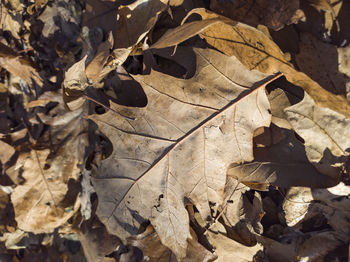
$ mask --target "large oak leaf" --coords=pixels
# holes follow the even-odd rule
[[[256,71],[249,71],[234,57],[228,57],[214,50],[206,49],[195,49],[197,69],[195,76],[190,79],[179,79],[153,70],[150,75],[134,76],[134,79],[140,82],[149,101],[145,108],[128,108],[111,103],[112,108],[131,118],[121,118],[111,110],[102,115],[95,115],[91,117],[98,125],[100,129],[113,143],[113,153],[99,165],[95,171],[93,183],[99,199],[98,215],[109,231],[123,238],[136,233],[141,223],[149,219],[164,245],[170,248],[179,259],[185,257],[188,242],[191,238],[188,215],[185,205],[189,201],[195,205],[203,218],[210,221],[218,206],[222,203],[223,191],[226,180],[226,169],[230,163],[249,161],[253,159],[252,139],[254,130],[262,126],[268,126],[270,122],[269,104],[264,87],[273,78]]]
[[[296,70],[290,63],[286,61],[282,52],[276,44],[266,35],[257,29],[242,23],[236,22],[202,8],[198,8],[190,11],[184,19],[184,23],[191,14],[199,14],[203,20],[191,22],[170,30],[154,44],[149,48],[156,48],[170,46],[179,44],[180,42],[193,36],[196,29],[199,36],[207,41],[208,44],[227,55],[236,57],[250,70],[254,69],[264,73],[271,74],[278,72],[282,72],[288,81],[300,87],[310,95],[319,106],[326,107],[344,115],[349,118],[350,116],[350,105],[344,97],[339,95],[335,95],[322,88],[320,85],[305,74]],[[208,21],[215,21],[215,23],[208,23]],[[188,31],[187,38],[184,34]],[[176,38],[177,33],[180,37]],[[221,22],[217,21],[221,18]]]

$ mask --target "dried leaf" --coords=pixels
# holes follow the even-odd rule
[[[309,33],[302,33],[300,36],[300,52],[296,56],[296,61],[301,71],[305,73],[327,90],[335,94],[346,96],[346,83],[349,82],[349,78],[340,72],[338,68],[338,51],[336,46],[331,44],[325,43],[317,39]]]
[[[282,187],[298,186],[319,187],[328,187],[333,186],[338,183],[340,172],[339,168],[330,169],[326,176],[321,173],[311,164],[306,156],[304,147],[302,145],[295,137],[292,132],[288,131],[286,138],[276,144],[266,147],[259,147],[254,149],[254,161],[250,163],[245,163],[240,165],[234,164],[231,165],[227,172],[229,176],[231,176],[250,187],[257,189],[257,187],[254,187],[254,183],[265,186],[265,190],[271,185]],[[260,188],[262,191],[264,188]]]
[[[42,35],[46,38],[51,38],[55,36],[55,34],[59,34],[61,39],[58,41],[67,40],[71,41],[79,35],[79,22],[77,17],[75,14],[76,10],[74,10],[73,5],[67,0],[57,0],[51,4],[46,6],[44,10],[37,19],[43,22]]]
[[[81,226],[81,231],[79,234],[79,240],[83,248],[86,260],[89,262],[102,261],[104,262],[115,261],[115,259],[106,257],[117,249],[121,244],[120,240],[115,236],[109,234],[105,227],[99,222],[96,216],[90,220],[83,222]]]
[[[50,150],[37,151],[33,150],[30,155],[26,156],[22,161],[23,165],[23,177],[26,183],[17,186],[11,195],[11,199],[15,210],[15,218],[20,229],[26,231],[38,233],[50,232],[67,221],[79,208],[78,201],[73,208],[65,210],[70,206],[65,206],[63,202],[68,189],[67,183],[70,178],[77,179],[80,170],[76,168],[76,159],[66,160],[64,167],[60,161],[45,171],[44,166],[45,162]]]
[[[187,80],[179,79],[154,71],[149,75],[133,77],[141,83],[147,96],[149,103],[145,108],[125,108],[112,104],[113,109],[123,110],[123,114],[135,118],[134,122],[117,116],[111,111],[90,117],[96,122],[103,133],[110,138],[114,149],[113,154],[101,163],[95,173],[93,183],[99,198],[98,215],[109,231],[123,238],[137,232],[139,224],[149,219],[157,232],[163,244],[170,248],[180,260],[186,255],[187,240],[191,239],[188,214],[184,206],[186,199],[190,200],[200,212],[203,218],[211,219],[211,211],[209,201],[220,205],[226,176],[225,171],[229,163],[253,160],[252,143],[253,131],[260,126],[267,126],[270,122],[269,107],[264,88],[267,83],[266,76],[255,71],[248,71],[233,57],[228,57],[216,51],[196,49],[198,71],[194,78]]]
[[[279,48],[270,38],[260,31],[247,25],[240,23],[227,23],[227,18],[223,18],[222,23],[216,23],[204,30],[199,30],[199,36],[205,39],[213,47],[229,56],[235,56],[250,70],[255,69],[264,73],[271,74],[278,72],[283,72],[288,81],[304,89],[316,102],[320,106],[329,108],[350,118],[350,105],[344,97],[331,94],[324,89],[306,75],[294,69],[291,64],[286,61],[283,54]],[[192,14],[199,14],[202,18],[205,25],[205,20],[210,19],[221,18],[221,16],[201,8],[197,8],[190,11],[185,18],[184,21]],[[195,28],[201,29],[197,21],[196,21]],[[181,39],[186,38],[182,34]],[[192,31],[188,38],[192,36]]]
[[[120,6],[116,4],[107,1],[103,2],[94,0],[88,0],[83,24],[91,28],[95,26],[101,27],[106,33],[112,31],[114,38],[114,48],[128,48],[133,46],[140,42],[153,27],[157,20],[159,14],[167,8],[168,0],[138,0],[129,5],[124,5]]]
[[[206,233],[209,239],[209,242],[215,247],[215,252],[218,256],[218,262],[222,262],[231,261],[233,257],[235,261],[240,262],[244,262],[253,261],[253,258],[257,252],[263,250],[263,245],[257,244],[252,247],[245,246],[219,233],[216,234],[208,230]]]
[[[88,80],[85,71],[85,63],[87,56],[85,57],[70,67],[65,74],[65,78],[63,84],[63,98],[66,105],[70,110],[75,110],[81,107],[85,101],[84,92],[88,85]]]
[[[20,14],[15,14],[17,15],[12,14],[9,9],[7,9],[1,2],[0,11],[0,29],[3,31],[7,31],[11,33],[14,38],[18,39],[22,38],[19,35],[20,30],[24,27],[23,24],[22,18]]]
[[[276,31],[282,29],[286,25],[293,23],[298,23],[298,21],[304,17],[302,12],[299,8],[299,0],[279,0],[275,1],[263,0],[256,0],[258,1],[250,0],[248,1],[244,0],[234,1],[214,0],[210,2],[210,9],[219,14],[226,16],[233,20],[245,23],[255,27],[260,24],[262,24]]]
[[[57,227],[65,223],[79,208],[80,204],[78,196],[81,184],[77,181],[80,174],[80,169],[82,164],[84,152],[87,145],[86,133],[85,129],[86,125],[83,118],[85,112],[83,109],[70,112],[65,109],[62,99],[62,94],[53,92],[45,92],[39,99],[44,100],[49,98],[52,102],[58,102],[56,106],[50,109],[48,114],[38,113],[37,116],[41,121],[47,125],[48,132],[44,132],[36,143],[40,147],[46,148],[50,144],[50,149],[39,150],[34,148],[28,153],[22,153],[17,161],[17,168],[18,176],[23,177],[24,182],[16,187],[11,197],[15,212],[15,217],[19,228],[23,230],[36,233],[51,232]]]
[[[306,0],[310,3],[309,4],[316,8],[319,12],[323,11],[326,13],[325,16],[325,28],[330,32],[333,26],[334,21],[335,23],[338,31],[340,30],[340,26],[338,21],[337,20],[337,14],[335,10],[330,3],[329,0]],[[340,5],[338,11],[339,11],[341,4],[342,6],[342,1],[339,1],[338,3],[340,2]],[[331,16],[330,17],[330,19],[326,19],[328,18],[327,15]]]
[[[214,19],[210,19],[199,21],[193,21],[195,22],[185,24],[179,27],[173,28],[175,29],[170,29],[155,43],[149,48],[151,49],[157,49],[168,47],[179,44],[180,43],[198,34],[207,28],[215,24],[223,21],[225,19],[221,18],[212,18]]]
[[[24,57],[22,57],[10,48],[4,44],[0,43],[0,66],[4,68],[11,73],[21,78],[25,81],[26,81],[28,85],[31,85],[33,79],[36,83],[42,86],[42,80],[36,69],[33,67],[28,59]]]
[[[301,102],[286,109],[285,110],[289,122],[290,122],[294,129],[305,141],[306,152],[309,160],[312,162],[318,163],[322,159],[326,166],[328,164],[336,163],[334,157],[348,156],[350,151],[350,120],[342,115],[327,108],[320,107],[306,94]],[[327,151],[331,153],[326,155]]]
[[[314,231],[310,237],[305,237],[305,241],[301,242],[298,251],[299,257],[307,257],[313,261],[322,258],[332,250],[342,245],[343,241],[347,242],[350,238],[348,234],[350,228],[348,223],[350,216],[348,211],[349,199],[340,196],[347,196],[349,192],[349,187],[341,183],[334,187],[327,189],[291,188],[286,196],[283,205],[283,209],[286,215],[286,221],[288,225],[305,230],[311,230],[307,227],[320,227],[322,223],[332,228],[330,229],[317,232]],[[342,203],[338,204],[339,198]]]
[[[85,169],[82,172],[82,182],[81,180],[82,190],[81,195],[79,196],[81,204],[81,206],[80,211],[84,219],[86,220],[90,219],[91,215],[92,208],[90,199],[92,195],[95,191],[91,184],[91,179],[90,174],[91,172]]]
[[[10,159],[13,154],[14,154],[15,150],[13,147],[6,143],[0,140],[0,149],[1,147],[0,154],[0,166],[1,164],[3,165]]]
[[[143,256],[147,258],[150,262],[154,261],[161,262],[176,262],[178,261],[172,252],[166,247],[162,244],[159,237],[151,225],[149,225],[143,233],[129,238],[128,241],[131,245],[136,246],[143,251]],[[180,261],[187,262],[204,262],[211,261],[217,257],[207,250],[200,244],[198,242],[194,231],[191,228],[191,234],[193,239],[190,240],[187,252],[185,257]]]
[[[99,45],[97,52],[97,53],[94,58],[89,64],[86,68],[86,76],[90,79],[91,79],[93,83],[98,81],[99,79],[100,74],[110,54],[110,50],[112,49],[113,45],[113,36],[111,32],[110,33],[107,40]]]

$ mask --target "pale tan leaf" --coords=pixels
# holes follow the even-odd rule
[[[215,261],[222,262],[231,261],[233,260],[239,262],[247,262],[252,261],[257,252],[263,250],[263,246],[259,244],[251,247],[245,246],[219,233],[214,233],[208,230],[205,234],[207,235],[210,243],[214,246],[215,252],[219,258]]]
[[[24,28],[23,23],[22,19],[23,19],[19,13],[17,14],[12,14],[1,2],[0,11],[0,29],[4,31],[9,31],[12,35],[15,38],[19,40],[21,38],[19,35],[20,30]]]
[[[302,88],[315,100],[317,104],[323,107],[327,107],[344,115],[350,118],[350,106],[344,97],[334,95],[328,92],[305,74],[297,71],[285,59],[278,46],[270,39],[261,32],[256,29],[239,23],[234,26],[224,24],[220,27],[216,26],[212,26],[200,34],[210,44],[227,55],[234,55],[244,64],[250,69],[255,69],[268,74],[279,71],[284,74],[288,81]],[[202,19],[213,18],[213,14],[209,14],[205,9],[195,9],[190,12],[201,14]]]
[[[320,107],[305,93],[304,99],[299,103],[285,109],[289,121],[295,130],[305,141],[306,152],[309,160],[316,163],[323,159],[324,164],[329,164],[333,162],[332,155],[339,157],[349,155],[350,141],[350,120],[344,116],[327,108]],[[330,151],[331,154],[326,153]]]
[[[162,245],[159,237],[152,226],[150,224],[144,232],[135,236],[131,236],[128,241],[131,245],[136,246],[142,250],[145,260],[152,262],[176,262],[178,261],[175,256],[166,246]],[[182,262],[203,262],[212,261],[217,257],[209,251],[205,249],[202,245],[198,243],[195,232],[191,229],[192,238],[189,243],[185,258],[181,259]]]
[[[234,56],[250,70],[255,69],[264,73],[271,74],[278,72],[282,72],[289,82],[304,89],[316,102],[319,106],[327,107],[344,115],[350,119],[350,105],[344,97],[335,95],[327,91],[305,74],[295,70],[291,64],[285,60],[283,53],[279,48],[270,38],[260,31],[247,25],[240,23],[227,23],[227,18],[223,18],[216,14],[202,8],[198,8],[190,11],[184,21],[192,14],[199,14],[202,18],[203,23],[208,19],[222,18],[223,22],[214,24],[208,27],[204,30],[200,30],[199,36],[205,39],[212,46],[229,56]],[[196,28],[200,28],[197,21]]]
[[[99,80],[99,77],[102,70],[110,54],[110,50],[112,49],[113,45],[113,41],[114,41],[112,33],[110,32],[107,40],[99,45],[96,55],[86,68],[86,76],[90,79],[91,79],[93,83]]]
[[[80,204],[77,187],[84,154],[87,145],[86,130],[86,120],[84,120],[84,109],[78,110],[72,112],[65,109],[61,93],[51,92],[46,92],[38,98],[41,100],[49,99],[59,103],[46,114],[38,113],[37,117],[44,123],[48,125],[48,132],[44,132],[37,143],[43,146],[50,146],[50,149],[39,150],[34,148],[28,153],[21,152],[16,164],[17,177],[12,176],[14,181],[18,181],[18,177],[23,177],[24,182],[16,186],[13,193],[11,194],[11,198],[14,208],[16,221],[19,228],[25,231],[37,233],[51,232],[56,228],[65,223],[79,208]]]
[[[236,164],[232,164],[228,170],[228,175],[237,179],[242,183],[254,189],[261,190],[267,190],[268,186],[271,185],[282,187],[299,186],[306,186],[314,188],[321,187],[328,187],[336,185],[339,181],[340,169],[335,167],[320,168],[322,172],[318,171],[309,161],[306,155],[304,146],[297,140],[292,132],[286,130],[286,137],[277,143],[270,146],[254,148],[254,162],[246,163],[240,165]]]
[[[68,189],[67,185],[69,178],[77,179],[80,170],[76,168],[77,160],[73,159],[66,162],[64,166],[60,163],[58,163],[47,170],[44,170],[44,165],[50,150],[37,151],[33,150],[29,155],[25,156],[21,161],[23,164],[22,168],[23,172],[22,176],[25,180],[25,184],[17,186],[11,196],[11,200],[13,204],[15,212],[15,217],[18,227],[22,230],[37,233],[51,232],[57,227],[66,222],[79,208],[79,202],[76,202],[75,206],[71,207],[71,210],[65,210],[69,206],[65,206],[60,203],[64,198]],[[68,176],[63,178],[63,175]]]
[[[21,78],[29,85],[31,85],[33,79],[37,84],[42,85],[42,81],[43,81],[35,68],[31,65],[30,61],[26,58],[21,56],[7,46],[1,43],[0,44],[0,66],[4,68],[11,73]]]
[[[123,238],[137,232],[140,223],[149,219],[157,232],[163,244],[170,248],[180,260],[185,256],[190,235],[188,214],[184,206],[186,198],[195,205],[204,219],[210,219],[212,212],[216,213],[217,206],[221,204],[226,177],[226,169],[230,162],[249,161],[253,159],[252,145],[253,131],[259,127],[269,125],[271,116],[268,112],[269,106],[264,88],[270,78],[256,71],[247,71],[236,58],[226,56],[214,50],[206,49],[196,49],[197,74],[191,79],[179,79],[154,71],[147,75],[134,77],[142,86],[147,96],[148,104],[143,108],[126,108],[112,104],[112,108],[120,110],[123,114],[135,119],[118,118],[112,111],[91,117],[98,125],[101,131],[112,141],[114,152],[100,164],[94,175],[93,181],[99,200],[98,215],[109,231]],[[209,202],[216,203],[210,209]]]
[[[63,98],[66,105],[70,110],[75,110],[81,107],[85,101],[85,99],[83,96],[84,92],[88,85],[88,81],[85,70],[85,63],[87,56],[84,57],[84,58],[77,62],[69,68],[65,74],[65,78],[63,84]]]
[[[8,161],[15,152],[15,149],[10,145],[0,140],[0,163],[3,165]]]
[[[210,19],[199,21],[193,21],[195,22],[185,24],[179,27],[173,28],[175,29],[170,29],[155,43],[151,46],[150,45],[150,49],[163,48],[171,46],[176,45],[198,34],[204,30],[208,27],[213,25],[216,23],[222,22],[225,19],[217,18],[212,18],[214,19]]]
[[[350,218],[349,207],[349,199],[347,198],[349,191],[349,187],[341,183],[336,186],[326,189],[314,189],[294,187],[289,190],[285,198],[283,205],[283,209],[286,216],[286,223],[290,226],[304,230],[312,224],[316,224],[326,223],[331,229],[319,231],[313,231],[310,237],[304,238],[305,240],[300,244],[297,252],[299,257],[306,258],[306,257],[312,261],[316,261],[326,256],[329,252],[337,247],[341,246],[344,242],[348,242],[350,238],[348,234],[350,227],[348,222]]]

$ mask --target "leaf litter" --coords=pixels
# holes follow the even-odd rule
[[[223,261],[347,261],[349,257],[349,216],[348,212],[350,152],[349,57],[348,20],[343,19],[350,10],[347,1],[220,1],[163,1],[158,0],[116,1],[14,1],[6,0],[1,3],[0,72],[0,194],[0,260],[9,261]],[[282,42],[288,33],[288,44]]]

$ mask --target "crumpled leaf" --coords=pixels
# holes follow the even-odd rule
[[[348,156],[350,148],[350,120],[342,115],[327,108],[320,107],[305,93],[304,99],[299,103],[285,109],[287,117],[293,128],[305,141],[306,152],[309,160],[316,163],[322,159],[325,164],[329,164],[336,163],[334,157]],[[330,151],[331,154],[326,153]]]
[[[42,35],[46,38],[52,38],[55,34],[59,34],[61,38],[64,36],[65,40],[71,40],[75,38],[79,33],[79,22],[75,14],[76,10],[74,9],[74,5],[71,4],[69,0],[59,0],[53,2],[45,7],[44,11],[40,15],[37,19],[41,20],[44,25],[42,31]],[[63,40],[62,38],[58,40]]]
[[[48,126],[48,132],[44,132],[37,142],[38,146],[34,146],[29,153],[22,153],[19,157],[16,164],[18,175],[24,178],[24,182],[16,187],[11,195],[11,199],[15,210],[15,218],[20,229],[31,232],[38,233],[51,232],[57,227],[63,224],[79,209],[80,203],[78,196],[80,185],[78,179],[87,142],[84,118],[84,109],[71,112],[65,109],[62,99],[62,94],[54,92],[46,92],[38,98],[43,100],[48,98],[58,104],[47,113],[37,113],[37,117]],[[46,148],[49,144],[51,149],[40,149]]]
[[[19,13],[14,15],[1,3],[0,10],[0,29],[4,31],[9,31],[15,39],[20,39],[19,33],[22,28],[24,27],[21,15]]]
[[[347,242],[350,238],[348,233],[350,229],[348,221],[350,217],[349,208],[349,201],[348,196],[350,187],[341,183],[336,186],[326,189],[293,188],[288,191],[283,204],[283,209],[286,215],[286,223],[290,226],[297,228],[305,228],[309,225],[320,227],[323,223],[332,228],[326,230],[318,231],[314,231],[310,237],[306,237],[298,249],[298,256],[302,258],[307,257],[313,261],[322,258],[331,251]]]
[[[336,49],[338,50],[338,66],[339,72],[340,72],[346,75],[346,84],[345,82],[346,90],[346,96],[348,101],[350,101],[350,57],[350,46],[346,46],[346,47]]]
[[[253,258],[257,252],[263,250],[263,245],[257,244],[252,247],[245,246],[219,233],[214,233],[208,230],[205,234],[207,235],[210,243],[214,246],[215,252],[218,256],[218,259],[214,261],[222,262],[231,261],[234,257],[234,261],[243,262],[254,261]]]
[[[42,80],[36,69],[32,66],[30,61],[26,58],[21,56],[4,44],[0,43],[0,66],[4,68],[11,73],[21,78],[29,85],[31,85],[33,79],[38,85],[42,85]]]
[[[25,183],[16,187],[11,195],[11,200],[13,204],[15,212],[15,217],[18,226],[21,230],[38,233],[50,232],[67,221],[79,208],[79,201],[69,210],[64,208],[70,207],[64,205],[63,201],[68,189],[67,183],[70,178],[77,179],[80,170],[76,168],[76,159],[66,159],[64,167],[60,161],[47,170],[44,170],[45,161],[49,153],[49,150],[37,151],[33,150],[30,155],[28,155],[23,159],[21,159],[23,172],[22,176],[25,180]]]
[[[14,154],[15,150],[12,146],[0,140],[0,149],[1,147],[0,156],[0,166],[1,164],[3,165],[8,161],[13,154]]]
[[[84,221],[80,227],[81,231],[79,233],[79,240],[83,248],[86,260],[89,262],[101,261],[105,262],[114,261],[116,260],[113,258],[108,258],[107,256],[116,250],[121,243],[119,239],[115,236],[108,233],[104,225],[100,223],[95,215],[93,218],[87,221]]]
[[[229,56],[234,56],[250,70],[253,69],[269,74],[273,74],[277,72],[283,72],[288,81],[304,89],[316,102],[319,106],[327,107],[344,115],[350,119],[350,105],[344,97],[334,95],[323,88],[305,74],[295,70],[291,64],[285,60],[283,53],[279,48],[270,38],[260,31],[247,25],[240,23],[236,23],[232,26],[232,22],[227,23],[227,18],[222,18],[222,23],[216,23],[204,30],[199,30],[199,36],[207,41],[211,45],[218,50]],[[197,8],[190,11],[184,19],[184,22],[191,14],[199,14],[202,18],[205,25],[205,20],[209,19],[220,18],[221,16],[201,8]],[[196,28],[201,29],[196,20]],[[187,36],[190,38],[193,34],[193,32]],[[178,42],[173,42],[172,45],[178,44]],[[183,35],[181,39],[185,38]]]
[[[94,58],[89,64],[86,68],[86,76],[90,79],[91,79],[93,83],[98,81],[99,79],[100,74],[110,54],[110,50],[112,49],[113,45],[113,36],[111,32],[110,33],[107,40],[100,44],[97,50],[97,52]]]
[[[333,186],[338,183],[340,172],[340,168],[333,168],[327,171],[325,175],[319,171],[311,164],[306,156],[305,150],[302,144],[295,137],[291,131],[286,131],[286,137],[282,140],[270,146],[254,148],[254,161],[249,163],[240,164],[232,164],[227,172],[229,176],[232,176],[242,183],[256,190],[267,190],[270,184],[271,185],[282,187],[298,186],[319,187],[328,187]]]
[[[168,0],[138,0],[129,5],[124,5],[120,6],[117,4],[105,1],[104,2],[93,0],[89,0],[87,3],[86,11],[83,24],[90,27],[101,27],[106,33],[112,31],[114,38],[114,48],[128,48],[135,45],[140,42],[154,25],[156,22],[159,14],[167,8]]]
[[[100,130],[112,141],[114,152],[98,166],[93,179],[93,183],[99,199],[98,215],[109,231],[123,238],[136,233],[140,223],[149,219],[157,232],[163,244],[170,248],[180,260],[186,255],[187,240],[191,238],[189,227],[189,218],[184,205],[188,199],[197,207],[203,218],[210,220],[211,212],[209,201],[216,204],[211,206],[214,213],[217,205],[222,202],[222,195],[226,176],[225,171],[229,163],[253,160],[252,143],[253,131],[260,126],[267,126],[270,122],[269,106],[263,86],[267,85],[266,75],[253,71],[248,71],[233,57],[228,57],[214,50],[206,49],[196,49],[197,73],[192,79],[179,79],[154,71],[147,75],[134,77],[142,86],[149,102],[145,108],[126,108],[112,104],[112,109],[122,110],[123,114],[136,119],[117,118],[112,111],[91,117],[98,125]]]
[[[91,179],[90,175],[91,171],[84,169],[82,172],[82,182],[81,180],[82,190],[80,197],[79,195],[81,205],[80,210],[81,213],[84,219],[86,220],[90,219],[91,215],[92,207],[90,199],[91,195],[96,192],[95,191],[91,184]]]
[[[296,247],[296,243],[291,241],[290,240],[288,244],[286,243],[282,243],[280,242],[263,236],[257,235],[256,237],[259,243],[263,245],[265,249],[265,255],[266,253],[268,259],[272,262],[287,261],[293,261],[297,259]]]
[[[255,27],[260,24],[266,25],[267,27],[276,31],[282,29],[286,25],[294,23],[298,23],[299,20],[305,17],[303,13],[299,8],[299,0],[277,0],[273,1],[265,0],[248,0],[250,1],[242,0],[236,1],[214,0],[210,2],[210,9],[217,13],[225,16],[231,19],[245,23]]]
[[[324,25],[328,32],[330,33],[334,23],[335,23],[338,32],[340,30],[340,26],[338,21],[337,18],[340,9],[342,5],[342,1],[332,1],[338,6],[336,7],[331,5],[331,3],[329,3],[333,0],[307,0],[311,6],[312,6],[317,9],[318,12],[325,12],[325,21]]]
[[[75,110],[81,107],[85,101],[84,92],[88,85],[88,79],[86,75],[85,68],[85,63],[87,56],[85,57],[70,67],[65,74],[65,78],[63,84],[63,98],[66,106],[71,110]]]
[[[335,94],[346,96],[346,83],[349,82],[349,77],[339,72],[338,63],[338,51],[336,46],[323,42],[317,39],[312,35],[308,33],[302,33],[300,36],[300,52],[296,56],[296,61],[301,71],[305,73],[327,90]]]
[[[216,220],[221,217],[225,223],[227,231],[230,237],[243,244],[251,246],[256,244],[255,233],[262,233],[263,229],[260,221],[263,216],[264,212],[262,209],[262,204],[260,195],[256,192],[253,196],[248,197],[247,194],[250,194],[249,188],[231,177],[227,177],[226,181],[224,203],[220,210],[220,213]]]
[[[178,261],[173,253],[166,247],[162,244],[158,236],[153,227],[149,225],[144,232],[135,236],[131,236],[128,240],[130,244],[139,248],[143,251],[143,256],[148,258],[148,261],[167,262],[176,262]],[[212,261],[217,257],[207,250],[200,244],[198,242],[194,231],[191,228],[191,234],[193,238],[189,242],[189,246],[185,257],[180,261],[187,262],[203,262]]]

